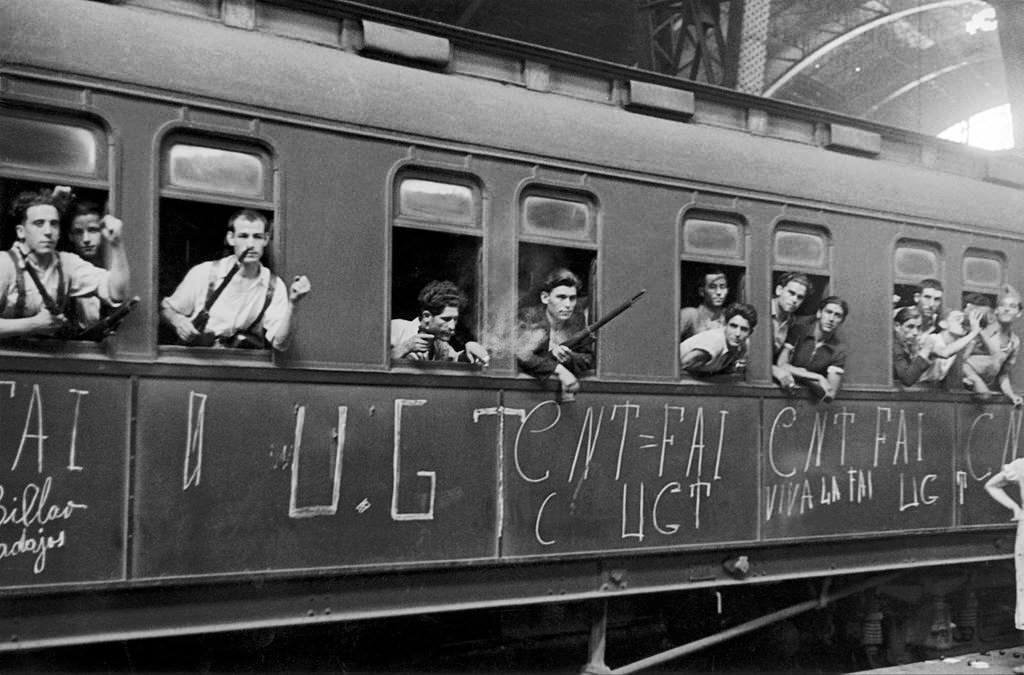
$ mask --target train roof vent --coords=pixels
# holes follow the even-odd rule
[[[628,90],[625,94],[624,106],[629,110],[689,120],[695,113],[695,101],[693,93],[689,91],[630,79]]]
[[[1018,188],[1024,187],[1024,159],[1019,156],[1003,155],[994,155],[987,158],[985,170],[985,180],[995,183]]]
[[[424,65],[442,70],[447,68],[451,60],[452,48],[448,39],[388,25],[364,20],[362,24],[362,38],[356,49],[367,56],[387,56],[403,62]]]
[[[881,153],[881,134],[850,126],[832,123],[828,125],[829,129],[829,136],[825,146],[829,149],[876,157]]]

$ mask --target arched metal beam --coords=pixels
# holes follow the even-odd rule
[[[783,86],[798,75],[805,69],[826,55],[857,37],[877,28],[900,20],[912,15],[949,7],[954,7],[976,1],[974,0],[940,0],[927,4],[893,13],[867,22],[860,25],[819,47],[789,69],[766,89],[763,95],[770,98]]]

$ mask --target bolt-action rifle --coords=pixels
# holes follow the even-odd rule
[[[596,336],[596,332],[602,327],[617,317],[631,307],[640,297],[646,293],[646,289],[642,289],[629,300],[616,307],[599,319],[577,332],[568,337],[562,344],[572,350],[578,348],[588,340]]]

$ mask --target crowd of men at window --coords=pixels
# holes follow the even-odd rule
[[[0,338],[106,336],[129,307],[129,266],[123,243],[124,223],[95,204],[75,199],[69,188],[61,187],[19,193],[11,208],[17,240],[0,260]],[[266,215],[245,208],[229,216],[225,237],[229,255],[193,266],[171,295],[160,301],[160,316],[183,345],[286,349],[298,304],[312,289],[307,277],[299,275],[288,286],[261,262],[273,232]],[[893,309],[893,377],[905,386],[928,383],[947,390],[966,389],[979,399],[988,399],[997,388],[1017,407],[1024,401],[1013,389],[1009,375],[1021,344],[1012,326],[1022,313],[1021,297],[1013,287],[1004,285],[995,305],[984,294],[966,294],[963,308],[942,309],[943,291],[940,281],[925,278],[914,291],[913,304]],[[791,272],[779,276],[770,305],[773,350],[772,377],[782,390],[792,394],[805,386],[819,401],[833,401],[841,386],[848,350],[837,331],[850,315],[849,303],[836,295],[822,298],[813,314],[799,315],[802,304],[815,293],[811,279],[803,273]],[[594,337],[588,330],[579,299],[583,286],[580,277],[560,267],[548,273],[534,299],[520,314],[514,351],[520,370],[539,379],[557,378],[561,400],[571,400],[594,365]],[[758,311],[750,304],[728,301],[730,290],[726,273],[712,268],[701,275],[698,306],[681,308],[679,356],[682,371],[700,378],[745,372],[749,341],[758,323]],[[390,334],[391,358],[396,360],[465,362],[487,366],[491,355],[481,343],[469,339],[458,350],[452,343],[459,317],[469,303],[466,294],[449,280],[427,282],[418,295],[418,315],[411,319],[393,319]],[[67,222],[69,251],[60,250],[62,222]]]
[[[103,214],[98,205],[75,199],[69,187],[24,191],[15,197],[11,210],[17,240],[0,260],[0,338],[51,337],[70,339],[101,339],[112,332],[136,299],[129,298],[129,265],[123,242],[123,221],[110,214]],[[289,287],[260,262],[272,233],[266,217],[254,211],[242,210],[229,217],[225,239],[231,254],[219,260],[204,262],[190,270],[173,294],[161,301],[161,318],[173,328],[182,344],[193,345],[284,349],[287,345],[296,304],[311,290],[307,277],[297,275]],[[68,234],[72,251],[59,250],[63,218],[69,218]]]

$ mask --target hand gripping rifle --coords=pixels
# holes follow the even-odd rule
[[[596,332],[602,327],[614,319],[632,306],[640,297],[646,293],[646,289],[642,289],[629,300],[616,307],[595,322],[588,325],[584,328],[568,337],[562,344],[572,350],[574,350],[582,345],[589,339],[596,336]]]

